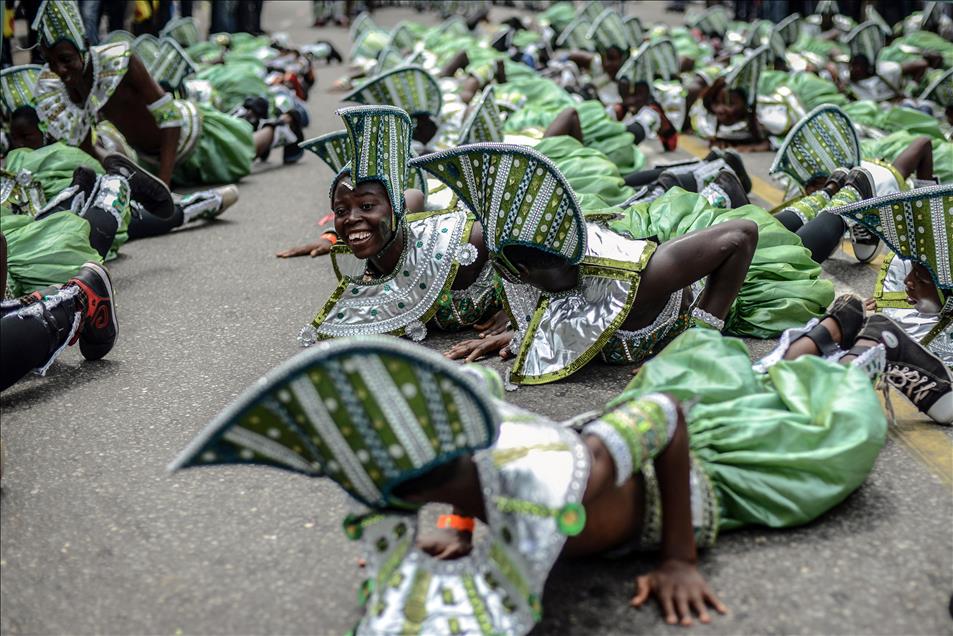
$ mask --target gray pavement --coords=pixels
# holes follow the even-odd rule
[[[164,467],[204,425],[258,375],[299,351],[294,337],[335,286],[330,264],[325,259],[276,260],[273,252],[316,235],[315,220],[325,213],[331,174],[317,158],[308,156],[296,166],[263,165],[241,183],[241,201],[219,221],[128,245],[112,267],[122,330],[115,350],[101,363],[83,363],[78,351],[69,350],[44,378],[27,378],[0,397],[5,467],[0,505],[0,633],[18,634],[342,634],[359,618],[357,551],[340,530],[346,499],[332,484],[263,469],[217,468],[167,475]],[[942,462],[953,459],[950,432],[925,424],[907,408],[898,410],[909,435],[891,435],[871,477],[846,503],[806,528],[783,532],[752,530],[728,534],[702,558],[701,569],[733,612],[699,633],[951,634],[950,595],[953,590],[953,500]],[[550,577],[539,634],[670,633],[654,609],[629,609],[634,577],[653,567],[651,556],[612,561],[597,559],[560,564]],[[629,372],[594,364],[565,382],[510,393],[516,403],[555,417],[599,407],[625,385]],[[347,51],[344,30],[310,29],[309,2],[266,2],[265,28],[289,31],[295,42],[327,37]],[[339,127],[332,112],[340,97],[324,90],[342,70],[322,67],[310,103],[313,136]],[[876,271],[841,253],[823,267],[840,291],[869,292]],[[436,17],[387,8],[374,16],[385,26],[410,17],[433,23]],[[649,20],[664,17],[658,3],[637,6]],[[746,161],[754,173],[763,174],[763,157]],[[427,343],[439,349],[453,340],[439,335]],[[751,342],[756,351],[764,352],[772,342]]]

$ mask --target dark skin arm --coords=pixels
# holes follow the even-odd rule
[[[638,577],[636,581],[636,593],[631,602],[634,607],[641,607],[652,595],[656,596],[667,624],[693,625],[692,613],[696,614],[703,624],[711,621],[706,605],[710,605],[720,613],[725,614],[728,610],[717,598],[697,569],[697,554],[691,517],[690,466],[688,434],[680,408],[674,436],[665,449],[656,458],[654,464],[661,494],[663,528],[660,566],[649,574]]]
[[[568,55],[568,59],[576,64],[581,69],[588,69],[591,67],[594,56],[589,53],[581,51],[571,51]]]
[[[902,177],[906,178],[915,173],[918,179],[929,179],[933,177],[933,156],[931,139],[927,136],[921,136],[916,139],[893,161],[893,165]]]
[[[164,96],[165,92],[157,83],[137,56],[131,55],[125,81],[130,82],[133,89],[139,93],[146,104],[151,104]],[[172,173],[174,168],[178,141],[181,131],[179,127],[160,129],[159,166],[158,177],[164,181],[166,185],[171,186]]]

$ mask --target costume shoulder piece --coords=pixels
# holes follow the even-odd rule
[[[929,270],[937,286],[944,290],[953,290],[953,274],[950,261],[953,244],[953,184],[927,187],[861,201],[845,206],[828,210],[828,212],[841,215],[863,224],[885,242],[891,250],[904,260],[916,261]]]
[[[37,111],[48,124],[48,131],[54,138],[76,146],[83,141],[96,121],[99,110],[109,101],[128,69],[129,57],[131,52],[130,45],[125,42],[114,43],[91,47],[90,51],[93,68],[93,86],[84,104],[75,104],[70,100],[63,82],[46,66],[39,75],[36,86]]]
[[[848,116],[836,106],[822,105],[811,111],[791,129],[779,148],[769,172],[773,174],[782,172],[803,187],[814,178],[828,176],[838,167],[852,168],[860,165],[861,157],[860,143],[857,132]]]
[[[383,278],[367,280],[345,276],[326,304],[300,337],[303,345],[309,344],[317,339],[363,334],[382,334],[405,335],[420,341],[427,335],[425,324],[436,312],[438,298],[449,290],[459,266],[473,263],[477,251],[468,242],[472,223],[464,209],[459,209],[436,212],[405,224],[404,246],[400,262],[392,275]]]
[[[641,272],[654,252],[655,243],[625,238],[594,222],[587,226],[587,251],[581,267],[579,285],[571,291],[555,294],[544,294],[526,285],[505,284],[507,306],[511,311],[511,316],[518,327],[510,347],[517,354],[507,379],[514,384],[543,384],[564,379],[580,369],[596,356],[624,322],[635,299]],[[514,307],[531,307],[533,312],[520,316],[513,314]]]

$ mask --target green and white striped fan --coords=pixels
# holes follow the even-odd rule
[[[160,40],[158,53],[152,64],[148,66],[149,72],[157,82],[166,84],[176,91],[181,90],[183,84],[187,78],[197,72],[197,68],[188,55],[182,48],[177,41],[171,38],[165,37]]]
[[[560,34],[556,41],[556,47],[562,49],[585,50],[592,50],[591,42],[587,38],[591,23],[583,17],[579,17],[569,24]]]
[[[524,245],[564,257],[572,264],[578,264],[583,258],[586,248],[586,224],[573,190],[558,169],[548,158],[526,146],[485,143],[469,145],[416,158],[409,163],[413,167],[421,167],[452,189],[466,206],[477,215],[483,225],[488,250],[498,258],[508,245]]]
[[[464,145],[473,143],[498,142],[503,141],[503,125],[502,116],[494,98],[494,90],[492,84],[485,87],[479,98],[473,106],[462,127],[458,141],[458,145]]]
[[[320,343],[270,371],[223,411],[194,440],[170,466],[170,470],[225,464],[259,464],[317,477],[329,477],[355,499],[375,510],[409,507],[392,494],[398,486],[456,458],[489,447],[497,437],[500,417],[478,381],[436,352],[395,338],[365,336]]]
[[[148,69],[152,65],[159,56],[159,51],[161,44],[159,39],[150,34],[143,34],[134,40],[132,44],[133,51],[143,62]]]
[[[625,53],[629,52],[631,45],[627,29],[619,15],[614,11],[607,9],[594,20],[586,36],[588,40],[594,43],[597,51],[604,51],[612,48],[616,48]]]
[[[953,273],[951,269],[951,253],[953,246],[953,183],[928,187],[865,200],[839,208],[827,209],[828,212],[844,216],[862,224],[882,239],[893,252],[903,259],[920,263],[929,270],[937,286],[946,289],[953,289]]]
[[[943,72],[938,74],[930,83],[921,95],[920,99],[934,102],[946,108],[953,106],[953,67]]]
[[[160,39],[164,37],[169,37],[173,39],[182,47],[186,49],[199,43],[201,40],[195,21],[191,16],[186,16],[175,19],[169,22],[162,30],[159,35]]]
[[[388,105],[403,109],[412,116],[421,115],[438,116],[442,106],[442,97],[439,86],[434,78],[421,67],[413,66],[405,66],[382,74],[369,80],[344,97],[341,101],[350,101],[368,105]]]
[[[6,68],[0,71],[0,110],[6,119],[19,107],[27,105],[33,105],[35,100],[35,85],[38,77],[43,68],[39,65],[19,65]]]
[[[827,177],[838,167],[850,168],[859,166],[862,157],[858,134],[849,117],[836,106],[821,105],[810,112],[790,130],[777,152],[769,174],[783,173],[802,186],[819,177]]]

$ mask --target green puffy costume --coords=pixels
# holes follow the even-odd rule
[[[754,372],[744,342],[704,329],[691,329],[672,341],[661,353],[644,365],[614,405],[652,393],[666,393],[684,401],[699,400],[686,414],[690,448],[714,486],[720,506],[719,530],[727,530],[749,525],[788,527],[809,523],[840,503],[864,481],[885,441],[887,421],[868,377],[861,369],[811,356],[777,363],[764,374]]]

